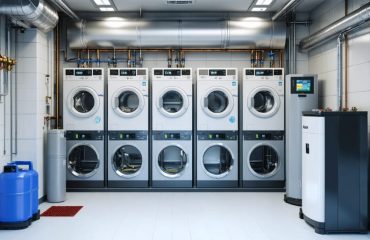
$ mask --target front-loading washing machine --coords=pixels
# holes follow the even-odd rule
[[[66,137],[67,143],[66,147],[67,157],[67,174],[66,178],[67,182],[67,188],[95,188],[104,187],[104,131],[66,131]]]
[[[273,189],[284,189],[285,185],[285,171],[284,136],[284,131],[248,131],[243,133],[243,187],[246,188]]]
[[[280,68],[245,68],[243,71],[243,128],[244,131],[258,131],[262,130],[277,131],[284,131],[284,69]]]
[[[199,68],[197,71],[197,166],[196,170],[197,174],[197,187],[238,187],[238,173],[239,169],[238,152],[238,80],[237,69],[233,68]]]
[[[79,131],[83,130],[96,131],[104,131],[104,70],[101,68],[65,68],[63,71],[63,125],[65,130],[74,130]]]
[[[248,188],[283,189],[285,182],[285,162],[284,139],[284,78],[284,69],[280,68],[245,68],[243,71],[243,104],[242,108],[243,128],[243,150],[242,154],[243,162],[243,187]]]
[[[148,138],[149,120],[149,105],[148,96],[149,92],[148,83],[148,69],[144,68],[112,68],[108,70],[108,133],[108,187],[117,188],[125,188],[148,187],[149,144]]]
[[[193,87],[192,70],[188,68],[160,69],[153,69],[152,76],[152,170],[152,187],[192,187],[193,179],[193,153],[192,149],[193,141]]]

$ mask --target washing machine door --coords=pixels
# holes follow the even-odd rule
[[[234,162],[233,156],[230,150],[226,147],[222,145],[217,144],[211,146],[207,148],[203,155],[203,166],[206,173],[208,175],[214,178],[222,178],[229,174],[233,166]]]
[[[137,176],[140,172],[142,166],[143,160],[143,158],[141,152],[135,147],[131,145],[123,145],[116,150],[112,158],[112,165],[113,169],[116,173],[119,176],[127,178],[131,178]]]
[[[97,151],[94,146],[86,144],[80,144],[75,146],[69,151],[68,156],[68,170],[75,176],[81,178],[88,178],[96,174],[100,165],[100,157]]]
[[[267,118],[273,116],[279,110],[280,104],[280,100],[279,96],[275,90],[269,87],[258,87],[251,92],[249,96],[248,103],[248,108],[251,112],[253,114],[258,117]]]
[[[215,118],[221,118],[225,117],[230,113],[234,106],[234,102],[232,94],[226,88],[220,87],[213,87],[208,90],[203,97],[201,103],[203,111],[209,116]]]
[[[134,117],[138,115],[143,110],[144,106],[144,98],[142,93],[137,89],[133,87],[125,87],[118,89],[113,95],[111,101],[112,107],[116,114],[117,114],[122,117]]]
[[[77,117],[84,118],[89,117],[96,113],[98,110],[100,103],[99,97],[97,93],[92,88],[88,87],[79,87],[72,90],[67,97],[67,104],[69,109],[71,113]]]
[[[181,176],[183,172],[184,172],[187,165],[187,161],[188,161],[186,152],[180,147],[175,145],[171,145],[166,147],[161,150],[158,156],[158,165],[159,169],[162,174],[163,175],[167,177],[174,178]]]
[[[269,145],[262,144],[258,144],[249,152],[248,163],[249,168],[252,173],[256,176],[260,178],[267,178],[275,175],[277,172],[280,165],[280,160],[277,152],[275,148]]]
[[[168,87],[162,91],[157,100],[157,108],[161,114],[165,115],[163,116],[174,118],[182,116],[187,110],[189,106],[189,101],[188,97],[184,91],[182,89],[174,87]]]

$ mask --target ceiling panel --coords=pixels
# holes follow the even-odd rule
[[[112,0],[118,11],[130,12],[133,11],[140,11],[140,9],[143,11],[189,11],[196,12],[194,11],[209,12],[219,11],[230,12],[246,12],[255,0],[192,0],[195,2],[191,5],[170,5],[166,4],[166,0]],[[68,6],[69,6],[75,11],[97,11],[97,9],[94,5],[92,0],[65,0]],[[278,10],[285,4],[290,0],[275,0],[269,8],[268,10],[273,12]]]

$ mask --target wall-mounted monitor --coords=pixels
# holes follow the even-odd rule
[[[291,80],[291,93],[294,94],[313,94],[314,92],[314,78],[312,77],[292,77]]]

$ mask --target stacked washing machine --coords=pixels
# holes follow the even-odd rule
[[[149,91],[148,84],[148,69],[142,68],[112,68],[108,70],[108,96],[107,100],[108,106],[108,180],[108,187],[130,188],[143,187],[148,187],[149,143],[148,139],[149,119],[149,108],[148,95]]]
[[[220,188],[227,187],[238,187],[238,90],[238,78],[237,69],[231,68],[198,68],[197,73],[197,171],[197,187],[204,187],[209,188],[216,187]]]
[[[281,68],[247,68],[243,70],[243,105],[242,109],[243,115],[243,187],[248,188],[275,189],[284,189],[285,181],[284,129],[284,70]]]
[[[152,72],[152,187],[192,187],[192,174],[193,170],[192,157],[193,137],[192,139],[193,121],[193,110],[192,106],[193,84],[191,69],[186,68],[178,69],[153,69]]]
[[[63,124],[66,131],[67,147],[67,188],[75,188],[104,187],[104,73],[103,69],[99,68],[82,69],[78,68],[67,68],[63,70],[64,89],[63,90]]]

